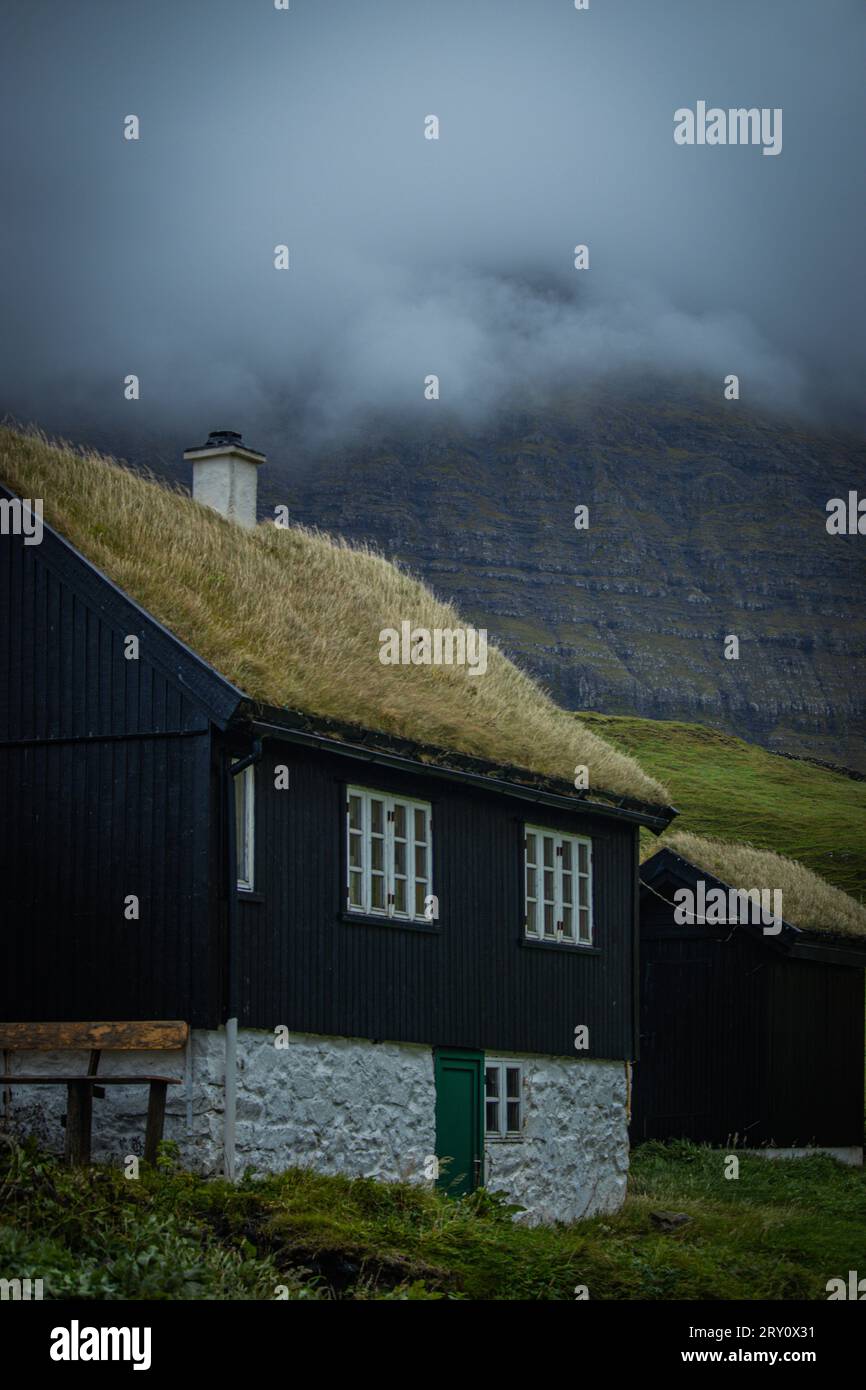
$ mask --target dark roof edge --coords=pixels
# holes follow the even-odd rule
[[[77,587],[83,598],[111,621],[121,624],[121,613],[132,615],[157,635],[156,647],[148,649],[147,658],[164,676],[178,684],[189,697],[200,704],[218,727],[225,728],[246,696],[240,690],[94,564],[67,538],[43,520],[43,541],[36,549],[41,552],[47,536],[49,544],[44,562],[66,582]],[[188,676],[171,659],[177,652],[189,666]],[[15,500],[17,496],[0,480],[0,496]]]
[[[388,767],[456,781],[530,801],[573,812],[581,810],[646,826],[660,834],[677,814],[675,808],[658,806],[629,797],[603,793],[610,801],[591,800],[587,794],[577,795],[567,782],[447,750],[301,712],[267,706],[246,700],[236,714],[258,733],[320,748],[324,751],[364,759]]]
[[[736,923],[741,928],[765,944],[802,959],[834,963],[866,966],[866,939],[834,934],[831,930],[803,929],[782,918],[782,933],[775,936],[766,936],[760,926],[754,923]],[[672,872],[684,881],[694,882],[698,874],[712,886],[728,891],[734,887],[687,859],[669,846],[661,845],[640,867],[641,886],[651,890],[654,883],[665,871]]]

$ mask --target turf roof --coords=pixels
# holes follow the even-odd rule
[[[185,490],[173,489],[100,455],[80,453],[37,435],[1,428],[0,433],[0,480],[17,496],[43,499],[44,519],[105,574],[251,699],[351,724],[572,784],[577,765],[588,767],[590,791],[666,806],[667,788],[642,770],[634,758],[616,749],[557,706],[542,688],[492,645],[485,674],[472,676],[460,665],[382,665],[379,632],[405,622],[432,630],[465,626],[457,612],[404,569],[375,553],[303,527],[279,528],[267,523],[245,531],[193,500]]]
[[[644,854],[645,863],[667,847],[694,866],[731,887],[747,891],[751,889],[782,890],[782,919],[801,930],[862,940],[866,938],[866,908],[841,890],[832,886],[798,861],[750,845],[707,838],[682,831],[672,831]]]

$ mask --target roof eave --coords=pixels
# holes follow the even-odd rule
[[[738,923],[741,929],[748,931],[766,944],[799,959],[866,967],[866,939],[861,938],[833,936],[829,928],[826,942],[820,932],[802,929],[782,918],[782,931],[771,936],[765,935],[760,925],[749,923]],[[733,886],[690,861],[669,846],[663,845],[639,867],[641,887],[651,891],[654,881],[666,871],[672,872],[687,880],[699,874],[710,884],[727,892]]]
[[[317,748],[322,751],[366,761],[395,770],[457,782],[529,802],[571,812],[579,811],[645,826],[659,833],[665,829],[677,813],[673,807],[654,806],[626,796],[613,804],[559,791],[539,779],[525,782],[514,780],[510,770],[480,759],[465,759],[476,764],[475,768],[461,768],[436,760],[436,756],[458,758],[465,756],[396,738],[392,741],[400,749],[379,747],[364,741],[367,736],[376,737],[376,733],[359,727],[335,725],[334,721],[317,721],[301,712],[283,710],[247,701],[238,711],[236,723],[242,720],[258,734]]]

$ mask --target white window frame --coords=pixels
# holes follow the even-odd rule
[[[524,934],[527,939],[581,949],[592,948],[594,941],[593,902],[593,867],[592,842],[589,837],[570,835],[544,826],[525,824],[524,829]],[[546,866],[544,861],[545,841],[552,845],[552,866]],[[552,895],[546,893],[546,875],[552,873]],[[581,869],[581,849],[585,851],[586,871]],[[530,857],[530,837],[534,837],[534,859]],[[549,905],[551,922],[547,923],[545,910]],[[530,886],[535,888],[534,896],[530,891]],[[580,894],[583,883],[586,891]]]
[[[235,788],[235,820],[237,887],[238,891],[247,892],[254,891],[255,879],[255,765],[251,765],[234,776]],[[237,805],[240,800],[240,813]]]
[[[423,886],[423,900],[433,895],[433,823],[431,803],[404,796],[380,792],[375,789],[353,785],[346,788],[346,866],[345,911],[354,915],[380,918],[387,921],[433,924],[426,915],[423,902],[420,911],[416,911],[416,889]],[[383,840],[382,871],[372,869],[372,804],[375,800],[383,805],[383,833],[374,836]],[[383,879],[384,906],[373,906],[372,881],[374,877]],[[351,801],[354,797],[361,800],[362,822],[360,830],[352,826]],[[406,839],[396,836],[396,807],[405,807]],[[426,878],[416,872],[416,848],[426,848]],[[404,874],[396,871],[396,845],[406,844]],[[405,882],[406,911],[396,908],[397,881]],[[424,841],[415,837],[415,815],[420,811],[424,818]],[[361,841],[360,865],[352,865],[352,841]],[[353,878],[361,882],[361,902],[353,901]]]
[[[526,1114],[525,1107],[525,1077],[523,1064],[515,1059],[485,1057],[485,1141],[500,1142],[518,1142],[524,1139]],[[507,1093],[507,1073],[510,1069],[518,1073],[518,1095],[510,1098]],[[495,1069],[497,1073],[497,1097],[487,1097],[487,1074],[490,1069]],[[514,1129],[508,1129],[508,1102],[519,1104],[518,1127]],[[489,1118],[490,1113],[489,1108],[495,1104],[497,1109],[495,1128],[490,1127]]]

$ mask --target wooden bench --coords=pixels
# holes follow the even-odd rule
[[[67,1085],[65,1155],[69,1164],[87,1164],[90,1160],[93,1098],[104,1098],[106,1086],[148,1084],[149,1093],[144,1148],[144,1161],[155,1164],[158,1146],[163,1134],[167,1085],[180,1083],[181,1078],[151,1075],[97,1075],[101,1051],[178,1051],[186,1045],[189,1034],[188,1024],[182,1021],[126,1022],[0,1023],[0,1046],[5,1052],[26,1051],[68,1052],[90,1050],[87,1074],[38,1075],[9,1073],[6,1060],[0,1084],[5,1087],[28,1085]]]

